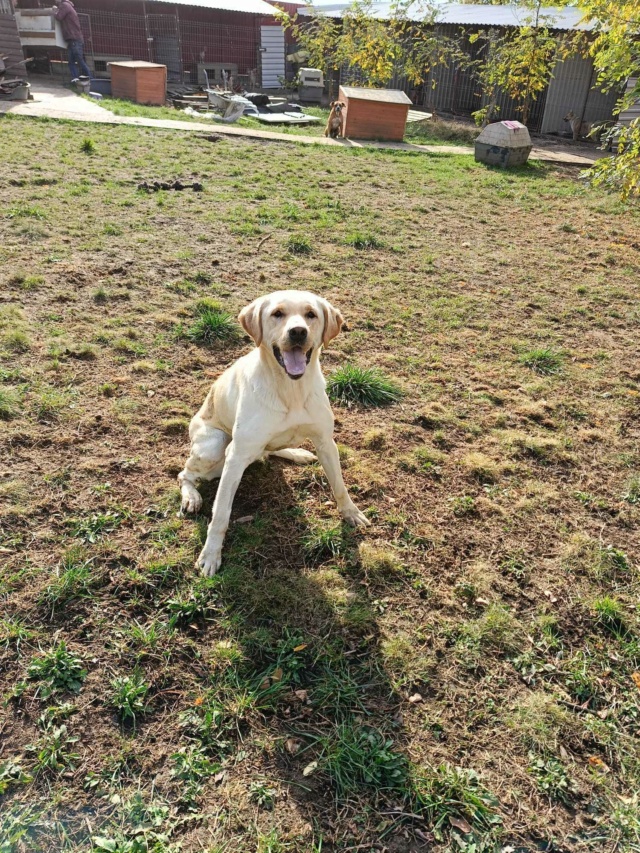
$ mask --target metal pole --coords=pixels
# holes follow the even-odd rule
[[[593,64],[593,60],[590,60],[592,65],[590,77],[585,99],[581,113],[580,118],[580,129],[582,128],[582,124],[584,120],[590,92],[592,87],[595,72],[595,68]]]
[[[178,44],[178,48],[180,68],[179,75],[180,73],[180,84],[184,83],[184,66],[182,50],[181,30],[179,12],[179,8],[177,4],[175,6],[176,28],[176,32]]]
[[[148,20],[145,0],[143,0],[143,13],[147,46],[148,58],[148,62],[153,62],[152,50],[152,46],[153,38],[151,37]]]

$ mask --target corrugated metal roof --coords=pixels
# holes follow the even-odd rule
[[[147,0],[147,6],[148,10],[152,6],[154,2],[169,2],[173,4],[189,6],[194,6],[220,10],[225,11],[238,12],[272,17],[275,11],[274,7],[263,0]]]
[[[443,24],[456,24],[460,25],[518,27],[529,24],[532,20],[530,11],[514,5],[495,5],[452,3],[442,3],[435,16],[435,22]],[[579,9],[573,8],[543,7],[540,22],[552,29],[566,30],[581,29],[592,29],[589,24],[582,23],[583,14]],[[336,0],[315,0],[313,7],[332,17],[340,17],[349,6],[350,2],[336,2]],[[386,19],[392,16],[394,3],[383,0],[376,0],[371,7],[371,13],[374,18]],[[416,20],[423,20],[425,16],[424,4],[416,2],[409,5],[406,12],[407,17],[411,18],[412,10]],[[302,14],[308,14],[308,7],[298,10]]]

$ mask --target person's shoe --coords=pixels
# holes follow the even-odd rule
[[[79,82],[79,79],[80,78],[76,77],[71,80],[71,84],[73,85]]]

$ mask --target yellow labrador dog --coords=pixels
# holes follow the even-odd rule
[[[301,464],[316,461],[316,456],[296,447],[308,438],[313,442],[343,518],[354,526],[365,526],[370,523],[349,497],[342,476],[337,448],[333,438],[334,421],[319,363],[320,349],[337,336],[343,323],[342,315],[326,300],[306,291],[279,291],[257,299],[241,311],[239,320],[256,345],[255,349],[235,362],[213,385],[202,406],[190,423],[191,452],[184,469],[178,477],[182,498],[182,512],[197,512],[203,503],[196,486],[198,480],[220,479],[205,543],[197,563],[206,576],[213,576],[220,565],[224,537],[228,527],[233,500],[244,471],[248,465],[266,455],[274,455]]]

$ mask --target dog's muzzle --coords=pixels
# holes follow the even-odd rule
[[[312,355],[313,347],[306,352],[303,347],[297,346],[287,350],[282,350],[278,347],[274,345],[273,352],[276,359],[283,368],[289,377],[295,380],[300,379],[304,373]]]

